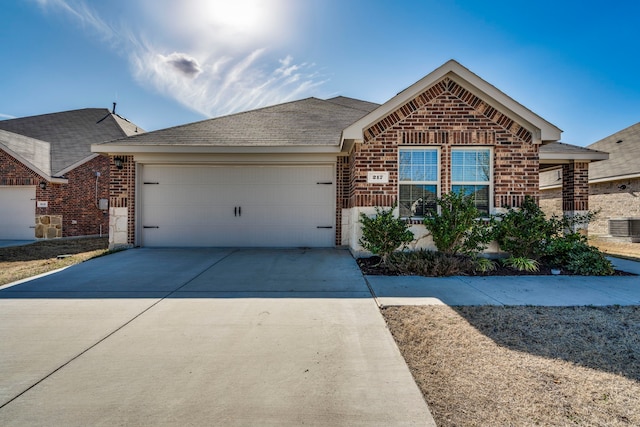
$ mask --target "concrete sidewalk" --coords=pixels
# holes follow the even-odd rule
[[[393,340],[353,258],[344,250],[133,249],[82,263],[55,274],[0,290],[0,426],[50,425],[79,426],[98,425],[173,426],[181,425],[268,426],[392,426],[409,425],[436,426],[427,406]]]
[[[412,276],[366,276],[367,281],[374,294],[379,305],[383,306],[402,305],[429,305],[433,304],[462,305],[539,305],[543,306],[624,305],[640,305],[640,276],[611,276],[607,277],[587,276],[501,276],[477,277],[461,276],[436,278]],[[640,263],[616,258],[610,258],[617,269],[640,275]]]
[[[21,246],[30,244],[36,242],[36,240],[0,240],[0,248],[7,247]]]

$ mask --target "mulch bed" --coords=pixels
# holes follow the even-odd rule
[[[496,263],[496,269],[490,272],[482,273],[472,271],[464,274],[468,276],[529,276],[552,275],[551,271],[551,267],[544,265],[540,265],[539,271],[533,272],[521,271]],[[364,275],[368,275],[397,276],[401,275],[388,269],[385,265],[380,263],[380,257],[373,256],[366,258],[358,258],[357,262]],[[616,269],[613,276],[635,276],[635,274],[617,270]],[[560,275],[572,275],[563,270]]]

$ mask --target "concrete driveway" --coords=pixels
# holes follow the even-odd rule
[[[106,425],[224,425],[297,426],[301,425],[362,426],[436,425],[385,324],[357,266],[347,251],[331,250],[133,249],[83,263],[60,272],[0,290],[0,426],[64,425],[69,426]]]

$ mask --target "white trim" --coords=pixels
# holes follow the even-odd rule
[[[450,169],[450,177],[451,191],[454,185],[465,186],[465,185],[482,186],[488,186],[488,209],[489,213],[492,213],[494,200],[494,146],[485,146],[480,145],[476,146],[451,146],[450,153],[451,157],[450,164],[451,169],[453,168],[453,151],[468,151],[489,150],[489,181],[454,181],[453,177],[453,173]]]
[[[134,145],[133,143],[128,145],[110,144],[92,144],[91,151],[95,153],[112,154],[135,154],[168,153],[180,154],[178,153],[193,154],[266,154],[270,153],[289,154],[317,154],[341,153],[341,146],[337,144],[333,145],[285,145],[235,146],[186,145]]]
[[[640,173],[635,174],[631,174],[611,177],[601,178],[589,180],[589,185],[616,181],[625,180],[636,179],[640,178]],[[550,185],[539,186],[541,190],[548,190],[562,188],[562,184],[554,184]]]
[[[24,157],[12,150],[4,144],[0,142],[0,148],[19,161],[25,166],[30,169],[41,177],[47,181],[52,181],[52,177],[49,173],[45,172],[31,163],[31,162],[27,161]]]
[[[559,184],[554,184],[552,185],[545,186],[541,186],[538,188],[542,191],[546,190],[561,189],[563,185]]]
[[[57,173],[57,174],[61,176],[64,175],[70,171],[95,158],[100,156],[100,154],[96,153],[97,154],[92,154],[89,156],[81,160],[76,162]]]
[[[428,146],[430,145],[415,146],[399,145],[397,151],[397,171],[398,177],[397,181],[398,215],[400,214],[400,185],[436,185],[436,197],[440,199],[442,192],[441,176],[442,168],[442,150],[440,146]],[[437,156],[436,167],[437,168],[436,175],[436,181],[401,181],[400,177],[401,157],[400,152],[401,150],[412,151],[435,151]],[[407,217],[403,217],[401,218],[420,219],[425,218],[423,216],[411,216]]]
[[[134,161],[138,163],[147,164],[155,163],[156,164],[219,164],[238,163],[249,164],[302,164],[325,163],[337,163],[337,156],[329,153],[322,154],[280,153],[258,154],[254,153],[246,154],[233,153],[225,154],[194,154],[146,153],[138,153],[134,155]]]
[[[539,153],[539,162],[542,164],[562,163],[563,162],[568,163],[572,161],[578,160],[593,161],[603,160],[607,160],[609,157],[608,153],[596,152],[595,151],[590,153],[564,153],[542,152]]]
[[[637,174],[630,174],[617,176],[613,176],[602,178],[594,179],[589,181],[590,185],[592,182],[593,184],[607,182],[611,181],[615,181],[629,179],[635,179],[640,178],[640,173],[635,173]]]
[[[363,139],[363,130],[397,109],[427,89],[446,77],[450,78],[483,100],[508,115],[533,133],[534,143],[540,143],[544,141],[559,141],[562,130],[531,111],[508,96],[454,60],[450,60],[426,76],[344,130],[342,136],[342,141],[352,139]]]

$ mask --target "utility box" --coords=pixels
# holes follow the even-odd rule
[[[640,241],[640,218],[613,218],[609,220],[609,234],[614,237],[621,237],[630,239],[633,242]]]
[[[102,210],[108,210],[108,206],[109,204],[108,199],[99,199],[99,209]]]

